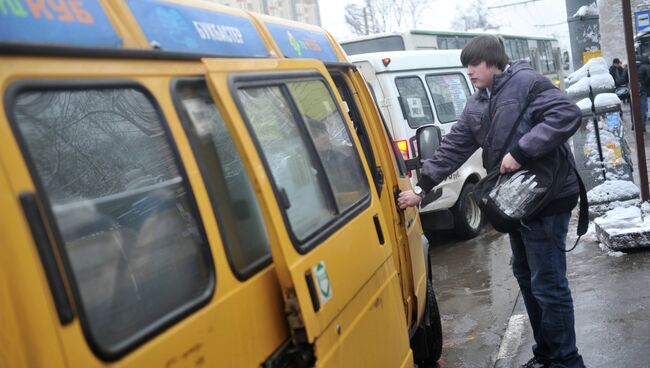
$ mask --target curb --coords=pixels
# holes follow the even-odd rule
[[[530,325],[521,294],[521,292],[519,292],[511,315],[508,322],[508,325],[503,336],[495,363],[494,368],[507,368],[516,367],[516,359],[519,354],[523,342]]]

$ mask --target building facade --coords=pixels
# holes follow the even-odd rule
[[[208,0],[221,4],[251,11],[261,13],[311,24],[320,25],[320,15],[318,5],[318,0]]]

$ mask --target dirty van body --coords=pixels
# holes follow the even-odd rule
[[[436,125],[441,129],[443,136],[450,131],[462,112],[466,102],[475,90],[461,64],[459,50],[427,50],[425,51],[404,51],[380,52],[354,55],[349,57],[359,69],[371,86],[378,104],[386,120],[395,142],[405,159],[412,159],[418,155],[413,142],[417,128],[429,125]],[[454,229],[457,235],[463,238],[474,238],[480,231],[483,220],[483,215],[471,195],[473,186],[486,174],[482,164],[479,150],[470,157],[457,171],[435,188],[424,198],[420,210],[425,231],[433,231],[443,229]],[[418,181],[419,171],[413,170],[410,174],[413,185]]]
[[[403,159],[396,151],[363,78],[328,33],[318,27],[250,13],[201,1],[132,0],[30,5],[12,1],[0,26],[0,77],[2,92],[0,123],[0,232],[4,246],[0,264],[0,311],[3,322],[0,366],[22,367],[165,366],[233,366],[412,367],[415,362],[436,362],[441,351],[440,319],[431,282],[428,249],[416,210],[398,211],[394,196],[410,187]]]

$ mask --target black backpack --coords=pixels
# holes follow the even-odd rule
[[[474,188],[473,194],[476,201],[488,220],[497,231],[505,233],[512,233],[517,231],[528,222],[535,219],[557,195],[564,185],[569,173],[573,170],[576,175],[580,190],[580,211],[578,227],[578,237],[586,233],[588,225],[588,202],[585,188],[580,176],[568,157],[570,153],[566,148],[564,143],[544,156],[530,161],[518,171],[504,174],[500,174],[498,166],[490,171]],[[539,93],[555,87],[549,83],[544,83],[540,85],[534,85],[527,97],[525,103],[505,141],[504,150],[509,146],[526,109]],[[502,160],[506,153],[500,152]]]

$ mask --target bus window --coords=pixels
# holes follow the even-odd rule
[[[235,274],[241,279],[247,278],[271,261],[269,242],[260,207],[248,176],[243,166],[242,161],[226,126],[222,116],[213,101],[204,80],[181,80],[174,87],[174,94],[181,117],[195,155],[222,235],[227,256]]]
[[[66,265],[85,335],[98,350],[101,356],[115,357],[126,352],[152,333],[161,329],[208,300],[214,288],[214,274],[210,252],[194,202],[159,112],[148,96],[137,88],[111,86],[94,88],[48,89],[27,88],[19,90],[12,108],[14,122],[27,150],[26,155],[32,164],[34,180],[52,217],[50,221]]]
[[[366,53],[385,51],[401,51],[405,50],[405,44],[402,36],[396,35],[394,36],[380,37],[380,38],[356,41],[352,42],[342,43],[341,45],[347,55],[352,55]]]

